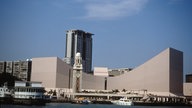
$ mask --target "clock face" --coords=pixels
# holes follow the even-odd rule
[[[77,77],[80,77],[80,71],[77,71],[76,74]]]

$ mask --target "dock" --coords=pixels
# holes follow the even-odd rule
[[[117,100],[123,97],[126,97],[130,99],[134,102],[134,105],[141,106],[139,105],[146,106],[180,106],[191,105],[186,99],[185,97],[181,96],[160,96],[148,94],[149,95],[139,94],[110,94],[88,93],[71,93],[67,94],[69,95],[76,98],[85,98],[91,101],[92,101],[93,104],[112,104],[111,101],[113,100]]]

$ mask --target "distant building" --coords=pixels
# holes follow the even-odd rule
[[[30,81],[31,75],[31,65],[32,61],[14,61],[13,64],[13,73],[12,71],[13,75],[14,76],[24,81]]]
[[[13,71],[13,61],[6,61],[6,73],[8,73],[12,75]]]
[[[183,88],[184,96],[188,96],[192,97],[192,83],[186,83],[186,81],[183,85]]]
[[[186,82],[191,82],[192,84],[192,74],[187,74],[186,77]]]
[[[90,33],[80,30],[68,30],[66,34],[66,43],[65,56],[64,60],[66,63],[71,65],[72,66],[73,66],[76,53],[78,52],[81,53],[82,57],[83,69],[83,71],[88,73],[91,72],[92,64],[92,35],[94,34]]]
[[[0,62],[0,73],[6,73],[16,77],[19,79],[23,80],[24,81],[30,81],[31,69],[31,62],[33,61],[28,60],[26,61],[6,61]]]
[[[94,76],[99,76],[108,77],[109,76],[108,72],[108,68],[106,67],[94,67]]]
[[[0,61],[0,74],[4,73],[6,70],[6,62],[2,61]]]
[[[108,72],[110,77],[112,77],[116,76],[121,75],[132,70],[131,68],[119,68],[117,69],[109,69]]]
[[[186,96],[192,96],[192,74],[187,74],[185,80],[186,78],[186,80],[183,86],[184,94]]]

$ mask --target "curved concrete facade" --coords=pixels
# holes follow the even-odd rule
[[[129,72],[119,76],[115,77],[109,77],[107,83],[108,81],[107,89],[118,89],[123,90],[121,89],[134,90],[140,90],[145,89],[149,91],[150,92],[155,92],[161,94],[167,94],[171,93],[180,95],[183,94],[183,53],[179,51],[175,50],[171,48],[167,49],[151,59],[145,63]]]

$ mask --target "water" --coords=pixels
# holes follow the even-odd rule
[[[99,104],[92,104],[84,105],[78,104],[62,103],[49,103],[44,106],[33,106],[17,105],[0,105],[0,108],[128,108],[126,107],[131,108],[192,108],[189,106],[123,106],[111,105],[111,104],[109,105],[105,104],[107,105]]]

